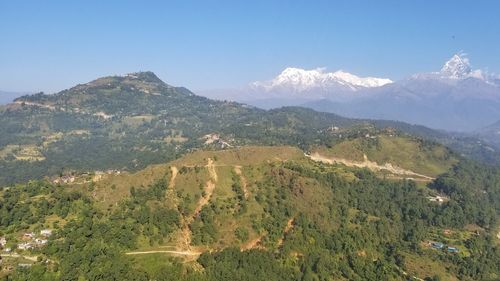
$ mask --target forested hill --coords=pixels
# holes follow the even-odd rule
[[[267,111],[232,102],[210,100],[196,95],[184,88],[171,86],[163,82],[151,72],[140,72],[121,76],[104,77],[51,95],[41,93],[17,98],[14,103],[0,107],[0,186],[50,175],[55,175],[72,171],[89,171],[111,169],[137,170],[154,163],[161,163],[178,157],[188,151],[205,147],[218,148],[251,144],[277,145],[282,144],[294,145],[306,150],[312,145],[330,145],[341,140],[338,136],[332,137],[332,128],[338,128],[344,131],[343,137],[354,137],[368,133],[375,133],[388,127],[394,128],[400,133],[407,133],[446,144],[464,155],[495,162],[498,155],[472,139],[466,140],[451,138],[447,134],[422,127],[398,122],[347,119],[331,113],[322,113],[303,108],[291,107]]]
[[[4,270],[0,274],[6,280],[137,280],[244,281],[264,280],[275,281],[334,280],[443,280],[447,281],[498,280],[500,255],[498,220],[500,201],[500,171],[463,160],[428,184],[372,172],[362,168],[311,160],[298,148],[280,146],[247,146],[223,150],[199,150],[165,164],[151,166],[136,173],[78,175],[72,183],[33,181],[0,190],[0,232],[10,253],[2,253]],[[440,153],[429,151],[426,158],[412,161],[429,160]],[[388,144],[382,144],[382,151],[388,151]],[[370,157],[377,155],[372,147]]]

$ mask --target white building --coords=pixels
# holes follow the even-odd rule
[[[40,235],[47,237],[51,236],[52,234],[52,230],[50,229],[44,229],[40,231]]]
[[[28,250],[33,248],[33,245],[32,244],[28,242],[26,242],[18,244],[18,249],[23,250]]]

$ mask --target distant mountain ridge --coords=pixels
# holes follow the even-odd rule
[[[342,71],[327,73],[323,69],[309,70],[309,71],[296,68],[288,68],[275,78],[266,82],[254,82],[244,89],[206,92],[208,96],[243,102],[267,109],[282,106],[305,106],[321,111],[332,112],[353,118],[388,119],[423,125],[432,128],[453,131],[470,132],[486,126],[500,119],[500,76],[477,69],[473,69],[466,54],[459,53],[452,56],[442,67],[440,71],[416,74],[404,79],[394,82],[389,79],[368,77],[361,78]]]
[[[497,81],[497,77],[480,70],[472,70],[468,60],[463,54],[455,55],[442,67],[441,71],[414,75],[409,78],[384,86],[367,90],[360,94],[360,98],[337,104],[328,110],[351,117],[355,117],[398,120],[415,124],[421,124],[432,128],[443,129],[450,131],[467,131],[471,132],[494,122],[500,118],[500,87]],[[320,106],[325,110],[325,104],[313,102],[306,105],[316,109]]]
[[[251,83],[250,87],[257,91],[261,90],[266,92],[271,95],[276,91],[287,91],[295,93],[300,93],[302,92],[309,93],[315,90],[326,92],[331,91],[339,91],[354,92],[358,90],[366,88],[378,87],[394,82],[389,79],[370,77],[359,77],[350,73],[341,70],[334,72],[327,72],[322,68],[310,70],[306,70],[298,68],[291,68],[286,69],[275,78],[269,81],[259,82],[259,81]]]

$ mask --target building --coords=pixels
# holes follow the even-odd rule
[[[7,243],[7,241],[5,237],[0,237],[0,246],[5,247],[5,246]]]
[[[26,242],[18,244],[18,249],[23,250],[28,250],[33,248],[33,244],[28,242]]]
[[[42,246],[48,243],[48,240],[44,239],[40,239],[38,238],[34,240],[36,241],[35,242],[37,246]]]
[[[430,197],[426,197],[430,200],[428,201],[442,203],[447,199],[445,197],[439,196],[434,196],[436,197],[428,196]]]
[[[458,248],[454,247],[452,247],[448,246],[447,249],[448,252],[451,253],[457,253],[459,252]]]
[[[438,249],[442,249],[444,246],[444,244],[439,242],[431,242],[431,246],[434,248]]]
[[[52,234],[52,230],[50,229],[44,229],[40,231],[40,235],[47,237],[51,236]]]

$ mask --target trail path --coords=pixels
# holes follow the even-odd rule
[[[364,155],[364,161],[362,162],[353,161],[341,158],[331,157],[327,157],[323,156],[316,152],[315,152],[310,155],[304,155],[314,161],[319,162],[327,163],[329,164],[340,163],[350,167],[367,168],[371,170],[376,171],[386,170],[393,174],[401,175],[406,176],[413,176],[421,178],[430,181],[435,179],[429,176],[417,173],[410,170],[404,169],[400,167],[395,166],[390,163],[385,163],[384,165],[380,165],[377,163],[368,159],[366,155]]]
[[[198,202],[193,215],[190,219],[189,223],[191,223],[198,215],[201,211],[204,206],[209,202],[212,196],[215,189],[215,183],[217,182],[218,178],[215,168],[213,164],[213,160],[209,158],[208,161],[207,167],[210,177],[210,178],[206,183],[205,187],[204,188],[205,196],[201,197]]]
[[[170,168],[171,172],[171,176],[167,191],[166,191],[165,195],[166,199],[170,199],[176,208],[178,205],[178,199],[176,195],[175,188],[175,181],[178,174],[178,170],[175,166],[171,166]]]
[[[124,254],[129,255],[139,255],[146,254],[163,253],[175,255],[184,256],[198,256],[202,253],[201,252],[191,251],[182,251],[164,250],[153,250],[149,251],[142,251],[128,252]]]
[[[178,169],[174,166],[172,166],[171,169],[172,174],[171,179],[169,184],[169,188],[172,189],[175,187],[175,180],[177,176],[178,172]]]
[[[199,214],[204,206],[209,203],[215,189],[218,178],[212,158],[208,160],[206,167],[211,178],[205,183],[204,192],[205,196],[200,198],[192,215],[185,217],[182,222],[182,227],[179,234],[179,239],[175,246],[161,246],[165,248],[170,247],[177,249],[175,250],[161,250],[139,251],[127,252],[126,255],[136,255],[160,253],[169,254],[175,256],[181,256],[197,258],[202,252],[191,248],[191,234],[190,225]],[[178,171],[176,167],[171,166],[172,176],[169,185],[169,191],[173,192],[175,185],[175,181]]]
[[[249,192],[247,186],[247,181],[243,174],[241,168],[243,167],[239,166],[234,166],[234,170],[235,172],[240,178],[245,199],[247,199],[249,196]]]
[[[288,234],[291,229],[293,228],[294,218],[290,218],[287,222],[287,225],[286,225],[284,230],[283,237],[281,237],[278,241],[278,247],[279,247],[283,244],[286,234]]]
[[[204,206],[209,203],[214,191],[216,186],[215,183],[217,182],[218,178],[213,161],[213,160],[209,158],[206,167],[208,170],[210,178],[206,183],[204,189],[204,194],[206,195],[200,198],[192,215],[184,218],[183,227],[181,231],[181,240],[179,246],[183,249],[188,249],[188,251],[191,251],[191,235],[192,235],[191,231],[190,226],[194,220],[199,214]]]
[[[263,237],[263,235],[260,236],[255,238],[247,242],[245,245],[241,246],[241,250],[248,250],[256,248],[261,248],[261,246],[259,246],[259,244],[261,241]]]
[[[8,257],[19,258],[23,258],[28,260],[35,261],[35,263],[38,259],[38,256],[26,256],[15,253],[12,253],[8,254],[1,254],[0,256],[3,257]]]

